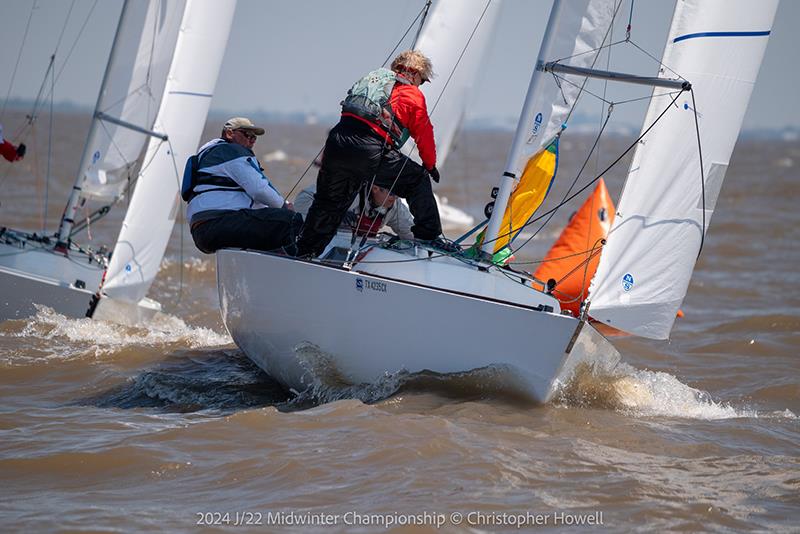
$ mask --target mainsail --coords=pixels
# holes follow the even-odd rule
[[[108,270],[103,292],[110,297],[136,303],[144,297],[157,273],[179,209],[179,175],[187,159],[196,149],[202,133],[224,54],[236,4],[236,0],[217,0],[212,4],[206,0],[188,0],[163,99],[153,129],[168,134],[168,143],[156,138],[151,138],[144,158],[143,168],[138,178]]]
[[[437,165],[442,166],[446,160],[455,137],[460,128],[472,89],[475,84],[479,68],[493,35],[500,6],[500,0],[440,0],[432,9],[416,44],[416,48],[426,54],[431,60],[437,77],[421,86],[435,127],[434,132],[437,150]]]
[[[682,93],[677,108],[667,113],[637,146],[612,228],[590,291],[592,317],[625,332],[656,339],[667,339],[686,292],[705,231],[711,218],[768,40],[778,1],[765,0],[756,4],[748,0],[682,0],[677,3],[662,61],[661,77],[680,76],[691,82],[693,93]],[[646,129],[670,103],[672,96],[656,96],[655,91],[644,124]],[[698,122],[702,161],[696,131],[695,116]]]
[[[616,5],[613,0],[557,0],[554,4],[515,136],[506,164],[506,169],[483,246],[484,252],[492,254],[504,247],[541,203],[555,173],[556,158],[541,153],[551,147],[555,138],[564,129],[584,83],[584,77],[564,74],[559,82],[554,76],[543,71],[545,64],[555,62],[575,67],[592,67],[598,59],[601,47],[607,43]],[[535,177],[525,177],[523,172],[536,173]],[[525,183],[528,187],[517,187],[520,182]],[[556,146],[549,150],[555,154]],[[539,161],[532,162],[538,155]]]

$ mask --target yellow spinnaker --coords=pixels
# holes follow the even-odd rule
[[[503,249],[527,222],[542,203],[548,192],[555,176],[557,165],[558,139],[557,139],[545,149],[535,155],[528,161],[521,178],[510,198],[500,227],[494,249],[495,253]]]

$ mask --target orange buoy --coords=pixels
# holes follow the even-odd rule
[[[562,309],[570,310],[576,317],[579,313],[580,304],[587,296],[588,288],[598,266],[603,241],[607,236],[615,215],[615,209],[603,179],[600,178],[594,191],[573,216],[545,257],[543,262],[533,275],[542,282],[553,278],[557,283],[553,295],[560,301]]]

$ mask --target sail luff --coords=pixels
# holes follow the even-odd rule
[[[703,237],[710,221],[765,50],[778,2],[774,0],[760,2],[758,11],[746,0],[683,0],[677,3],[662,61],[672,71],[691,82],[693,94],[685,93],[637,147],[617,209],[617,214],[590,291],[592,317],[613,327],[633,334],[656,339],[667,339],[687,290]],[[648,128],[673,98],[653,95],[643,126]],[[697,142],[695,118],[699,124],[703,169]]]
[[[180,207],[179,190],[180,173],[189,156],[196,151],[205,123],[224,55],[237,0],[217,0],[212,4],[206,0],[188,0],[164,95],[155,124],[156,129],[168,133],[169,144],[155,138],[150,140],[144,160],[145,167],[140,174],[110,262],[103,291],[108,297],[129,302],[137,302],[144,297],[158,272]]]

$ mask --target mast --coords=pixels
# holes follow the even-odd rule
[[[543,70],[546,59],[550,56],[550,51],[555,35],[553,30],[557,25],[562,8],[562,0],[554,0],[535,68],[532,75],[522,112],[518,124],[513,142],[507,158],[498,193],[482,246],[482,251],[490,256],[494,253],[494,242],[498,235],[509,198],[518,179],[517,172],[515,166],[531,133],[539,127],[535,122],[535,116],[534,97],[538,91],[544,79]]]
[[[106,67],[95,108],[93,112],[93,117],[87,137],[75,182],[72,189],[60,223],[57,239],[56,249],[66,253],[68,249],[68,242],[81,196],[82,188],[85,177],[85,171],[90,159],[90,141],[93,137],[99,121],[98,117],[102,100],[109,78],[110,67],[113,63],[117,53],[121,30],[129,8],[129,1],[125,0],[123,5]]]

